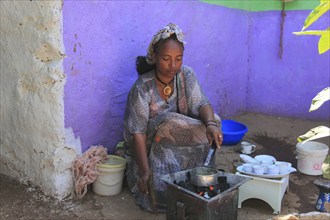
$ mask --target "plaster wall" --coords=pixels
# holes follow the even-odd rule
[[[72,132],[64,127],[64,113],[63,92],[66,79],[63,69],[64,48],[62,34],[62,1],[0,1],[1,29],[1,103],[0,107],[1,119],[1,137],[0,172],[14,177],[29,181],[41,187],[43,191],[55,197],[62,198],[70,194],[73,184],[70,168],[73,160],[79,152],[81,147],[79,141],[73,138]]]

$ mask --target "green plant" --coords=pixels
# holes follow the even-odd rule
[[[306,29],[316,21],[323,15],[328,11],[330,10],[330,0],[320,0],[320,4],[314,8],[314,9],[308,16],[305,20],[304,25],[301,31],[299,32],[293,32],[294,34],[299,35],[316,35],[320,36],[320,38],[318,44],[318,48],[319,54],[321,54],[329,50],[330,48],[330,27],[329,27],[324,30],[312,30],[306,31]]]
[[[303,135],[299,136],[297,140],[299,141],[297,142],[305,142],[311,140],[318,139],[324,137],[330,136],[330,128],[329,128],[325,126],[319,126],[312,129]],[[323,103],[329,100],[330,100],[330,87],[327,87],[317,94],[312,100],[312,102],[310,107],[309,112],[315,111],[316,110],[323,105]]]
[[[314,8],[305,20],[302,31],[298,32],[293,32],[294,34],[299,35],[321,35],[319,40],[318,47],[319,54],[322,54],[330,49],[330,27],[324,30],[316,30],[306,31],[306,29],[328,11],[330,10],[330,0],[320,0],[320,4]],[[305,142],[311,140],[318,139],[324,137],[330,136],[330,128],[323,126],[319,126],[312,129],[306,133],[301,135],[297,138],[298,142]],[[324,102],[330,100],[330,87],[328,87],[319,92],[313,99],[309,111],[310,112],[317,110],[321,106],[322,106]]]

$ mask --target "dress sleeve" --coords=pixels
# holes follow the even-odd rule
[[[199,109],[204,106],[208,104],[210,104],[209,101],[202,90],[202,89],[198,81],[192,68],[188,67],[184,67],[184,71],[186,83],[186,91],[188,106],[189,109],[188,112],[189,115],[195,118],[199,118]]]
[[[149,96],[147,92],[137,83],[135,83],[131,89],[130,91],[127,99],[125,115],[124,120],[125,125],[128,130],[130,134],[139,133],[146,133],[149,116]]]

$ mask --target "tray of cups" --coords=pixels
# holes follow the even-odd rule
[[[285,176],[293,172],[297,171],[295,168],[291,167],[291,163],[283,161],[277,161],[273,164],[252,164],[248,163],[244,164],[241,166],[237,167],[237,171],[241,173],[259,177],[266,178],[280,178]]]

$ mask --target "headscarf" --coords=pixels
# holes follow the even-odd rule
[[[157,32],[154,36],[148,48],[148,50],[146,58],[147,63],[151,65],[155,63],[154,57],[155,57],[154,47],[156,43],[162,39],[166,39],[173,35],[175,33],[178,40],[178,41],[184,44],[186,43],[183,39],[184,35],[181,29],[176,24],[170,23],[162,29]]]

